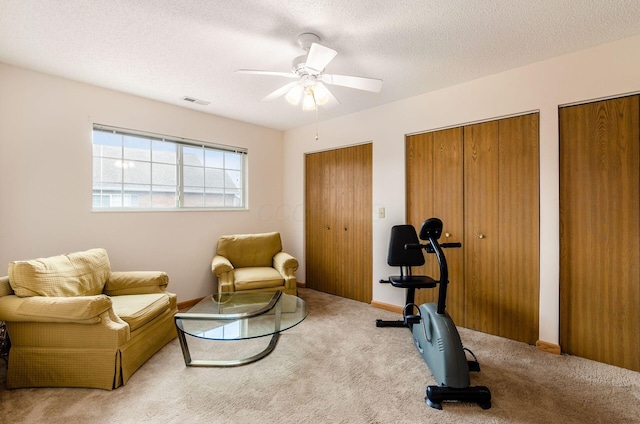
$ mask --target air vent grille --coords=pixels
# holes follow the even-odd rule
[[[210,104],[210,102],[203,100],[197,99],[193,97],[188,96],[184,96],[182,99],[185,101],[197,104],[206,106]]]

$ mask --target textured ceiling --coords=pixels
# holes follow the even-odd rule
[[[0,61],[221,116],[282,130],[314,123],[315,114],[290,105],[282,98],[268,103],[260,102],[263,97],[291,80],[278,77],[234,74],[235,69],[246,68],[289,72],[293,58],[304,53],[296,43],[297,34],[313,31],[321,37],[321,44],[338,51],[338,56],[327,66],[326,73],[373,77],[385,80],[382,92],[378,94],[331,86],[331,90],[341,103],[338,107],[319,111],[319,120],[340,116],[581,49],[640,34],[640,0],[627,0],[334,0],[0,0]],[[194,105],[181,100],[184,95],[211,102],[208,106]]]

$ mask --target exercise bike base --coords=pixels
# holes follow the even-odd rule
[[[484,410],[491,408],[491,394],[488,388],[484,386],[478,386],[462,388],[453,388],[445,386],[427,386],[426,391],[426,403],[431,407],[435,409],[442,409],[441,402],[446,401],[473,402],[478,404]]]

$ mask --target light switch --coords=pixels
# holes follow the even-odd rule
[[[378,218],[385,218],[385,208],[383,207],[379,207],[378,210]]]

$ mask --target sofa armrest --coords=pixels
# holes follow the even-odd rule
[[[234,269],[233,265],[231,264],[230,260],[223,256],[219,255],[215,255],[212,261],[211,265],[212,273],[218,277],[222,274],[226,273]]]
[[[234,284],[234,268],[229,259],[220,255],[215,255],[211,264],[212,273],[218,278],[218,292],[231,292],[235,291]]]
[[[169,278],[167,273],[158,271],[130,271],[128,272],[111,272],[104,288],[104,293],[110,296],[161,293],[165,292],[169,282]]]
[[[281,273],[284,278],[285,282],[285,290],[289,290],[295,292],[297,284],[296,278],[294,274],[298,267],[298,262],[296,258],[289,254],[281,251],[276,254],[273,259],[273,267]]]
[[[2,276],[4,277],[0,277],[0,297],[6,296],[14,294],[14,293],[10,285],[10,281],[8,276]]]
[[[43,296],[21,297],[10,295],[0,297],[0,321],[17,322],[69,322],[85,324],[94,324],[100,322],[100,315],[108,311],[113,307],[110,297],[104,295],[67,297],[47,297]]]
[[[299,265],[297,259],[291,255],[287,253],[283,252],[277,252],[273,259],[273,267],[277,270],[284,276],[292,276],[297,269]]]

